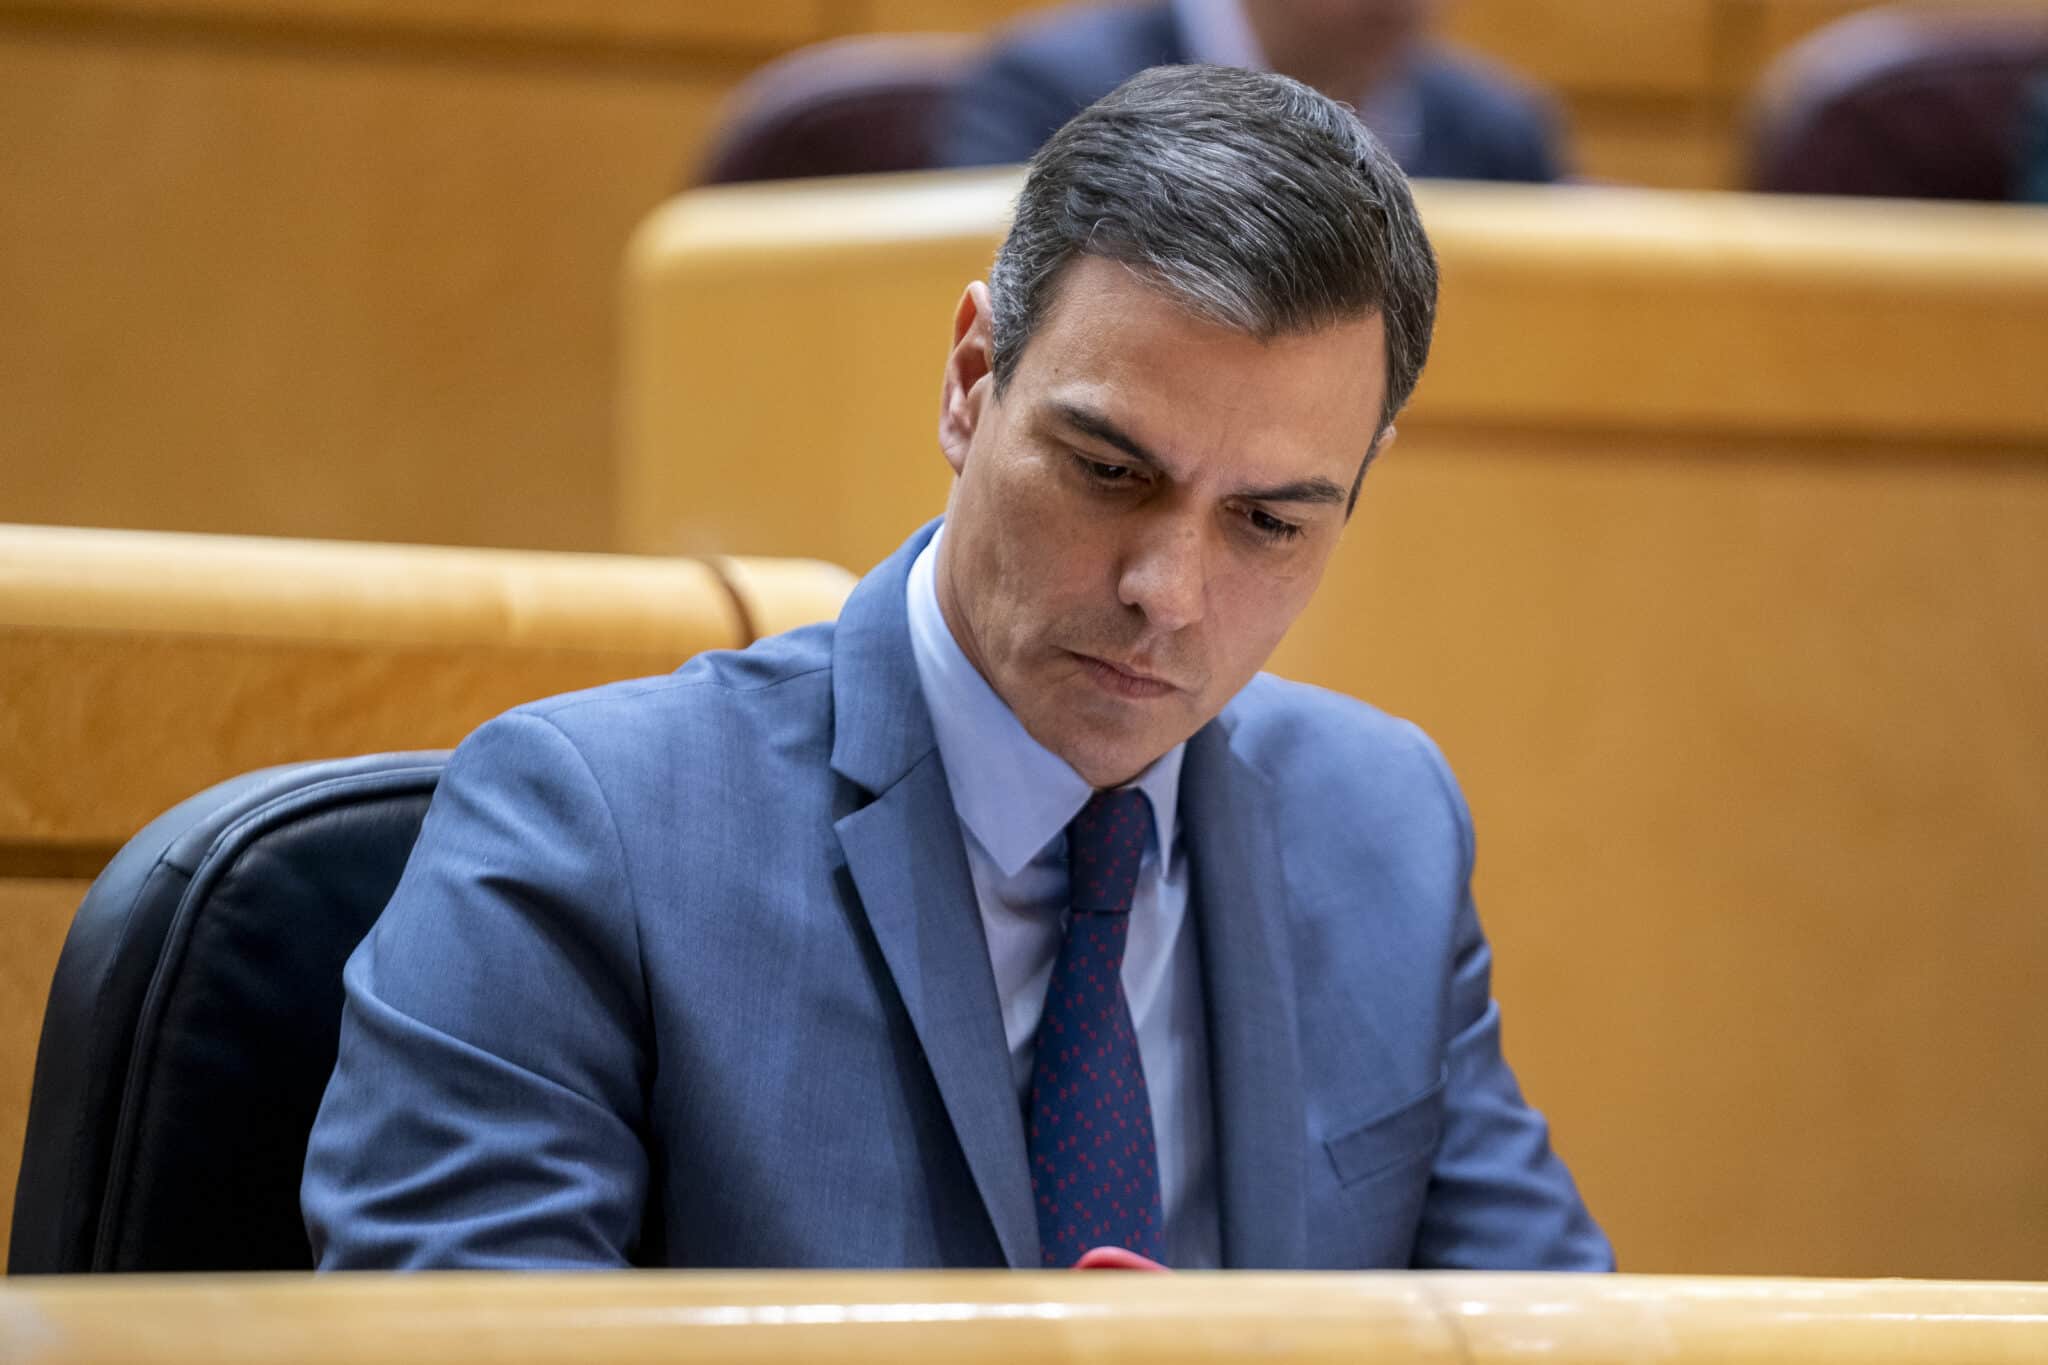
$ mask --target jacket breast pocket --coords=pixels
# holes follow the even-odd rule
[[[1343,1134],[1326,1140],[1325,1146],[1340,1186],[1347,1187],[1399,1168],[1434,1153],[1442,1134],[1443,1096],[1447,1073],[1442,1073],[1433,1085]]]

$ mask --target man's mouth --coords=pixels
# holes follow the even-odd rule
[[[1113,695],[1132,700],[1157,699],[1179,690],[1174,683],[1138,668],[1092,655],[1071,651],[1094,683]]]

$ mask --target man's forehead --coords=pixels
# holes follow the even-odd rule
[[[1048,382],[1078,373],[1105,376],[1134,368],[1163,383],[1193,368],[1206,375],[1205,395],[1228,398],[1240,382],[1258,377],[1269,386],[1293,367],[1307,364],[1324,373],[1326,382],[1314,386],[1325,396],[1341,400],[1355,395],[1344,391],[1385,384],[1386,329],[1378,308],[1310,327],[1267,333],[1220,320],[1194,301],[1122,263],[1099,256],[1082,256],[1066,268],[1018,359],[1019,370],[1035,370]]]
[[[1383,322],[1379,306],[1368,306],[1315,325],[1274,330],[1259,328],[1251,317],[1263,309],[1233,296],[1233,290],[1218,287],[1215,298],[1205,298],[1197,276],[1185,283],[1172,284],[1142,265],[1093,251],[1078,250],[1060,265],[1042,287],[1036,334],[1056,327],[1063,314],[1073,311],[1085,313],[1112,299],[1120,313],[1136,311],[1224,334],[1263,340],[1314,335],[1329,330]]]

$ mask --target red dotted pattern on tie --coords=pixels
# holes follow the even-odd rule
[[[1134,889],[1152,824],[1149,802],[1140,790],[1123,790],[1095,795],[1067,829],[1073,912],[1050,981],[1038,1032],[1032,1083],[1026,1107],[1027,1144],[1045,1267],[1070,1267],[1090,1248],[1111,1244],[1164,1262],[1163,1214],[1148,1090],[1120,977]]]

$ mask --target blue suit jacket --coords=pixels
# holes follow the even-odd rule
[[[675,674],[523,706],[477,730],[453,756],[395,898],[350,963],[339,1060],[312,1135],[302,1199],[315,1252],[325,1267],[671,1264],[695,1266],[1037,1266],[1039,1257],[1021,1117],[963,843],[909,647],[904,581],[929,527],[859,584],[838,621],[693,661]],[[1611,1255],[1500,1056],[1487,948],[1466,891],[1473,849],[1465,809],[1438,754],[1416,728],[1336,695],[1260,676],[1187,746],[1182,805],[1209,1027],[1225,1263],[1253,1267],[1608,1267]]]
[[[1069,7],[1023,22],[998,40],[987,57],[965,78],[940,124],[939,161],[946,166],[972,166],[1022,162],[1074,114],[1144,68],[1188,62],[1188,47],[1169,4]],[[1439,46],[1420,53],[1409,76],[1421,124],[1419,145],[1402,162],[1409,176],[1540,182],[1556,181],[1564,174],[1555,114],[1547,101],[1500,69]]]

